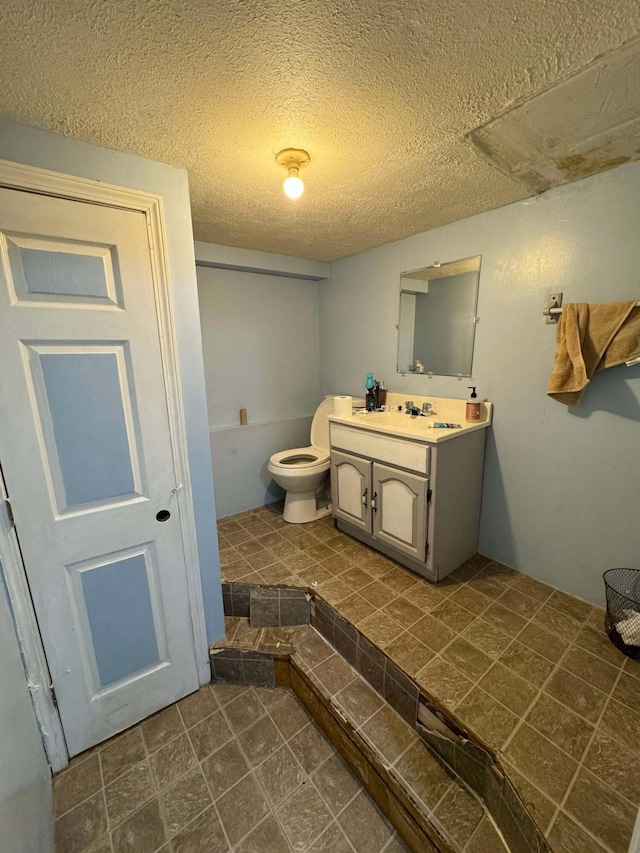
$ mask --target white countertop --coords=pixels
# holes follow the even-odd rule
[[[327,416],[330,422],[433,444],[441,443],[471,432],[487,428],[491,424],[493,404],[481,400],[481,421],[471,422],[465,420],[466,401],[450,398],[418,397],[413,395],[411,399],[417,407],[421,408],[423,402],[428,402],[432,404],[434,412],[427,417],[421,416],[413,417],[404,413],[404,395],[389,393],[387,397],[387,403],[396,410],[385,412],[356,412],[350,417]],[[443,422],[460,424],[460,428],[431,428],[427,425],[434,422]],[[402,406],[403,411],[397,411],[398,404]]]

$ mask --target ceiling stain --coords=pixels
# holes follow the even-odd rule
[[[293,6],[262,0],[4,0],[0,7],[3,48],[0,54],[1,114],[16,121],[188,170],[194,231],[198,240],[330,261],[525,198],[549,185],[549,176],[523,168],[524,161],[496,143],[494,123],[505,107],[529,102],[640,35],[640,4],[635,0],[469,0],[296,0]],[[566,149],[564,108],[557,105],[546,112],[557,120],[540,124],[541,143],[559,183],[568,179],[557,163],[575,155],[587,156],[585,148]],[[302,147],[312,155],[304,173],[305,193],[297,202],[285,198],[275,154],[285,147]],[[607,112],[607,96],[596,103],[586,88],[578,93],[589,115],[585,136],[593,136]],[[634,60],[616,68],[618,83],[610,89],[633,96]],[[607,148],[606,161],[636,156],[637,138],[632,150]],[[605,138],[590,141],[586,148],[604,150]],[[473,129],[486,154],[470,143],[469,131]],[[499,169],[490,154],[497,150],[505,166]]]
[[[521,182],[524,186],[537,193],[562,184],[580,179],[640,158],[637,146],[640,139],[640,39],[636,39],[603,56],[536,95],[513,105],[488,122],[470,132],[469,137],[483,155],[502,172]]]
[[[576,154],[568,157],[564,158],[557,162],[557,166],[566,176],[569,181],[574,181],[626,163],[631,161],[631,156],[620,156],[609,159],[598,157],[589,157],[586,155]],[[589,152],[596,154],[599,152]]]

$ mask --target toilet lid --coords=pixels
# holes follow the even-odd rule
[[[330,446],[329,431],[329,423],[327,416],[335,413],[334,397],[330,397],[322,402],[318,407],[312,421],[310,437],[312,446],[324,450],[328,451]]]

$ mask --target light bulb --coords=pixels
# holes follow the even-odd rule
[[[292,199],[297,199],[303,194],[304,188],[304,184],[301,178],[297,174],[297,169],[295,174],[291,174],[292,170],[291,169],[289,175],[284,182],[284,191],[287,196]]]

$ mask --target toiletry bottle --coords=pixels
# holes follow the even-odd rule
[[[468,386],[472,392],[469,399],[466,404],[466,420],[472,422],[476,422],[480,421],[481,409],[481,402],[477,399],[476,386]]]
[[[367,375],[365,384],[366,392],[366,411],[375,411],[376,405],[376,401],[375,382],[373,373],[369,372]]]

